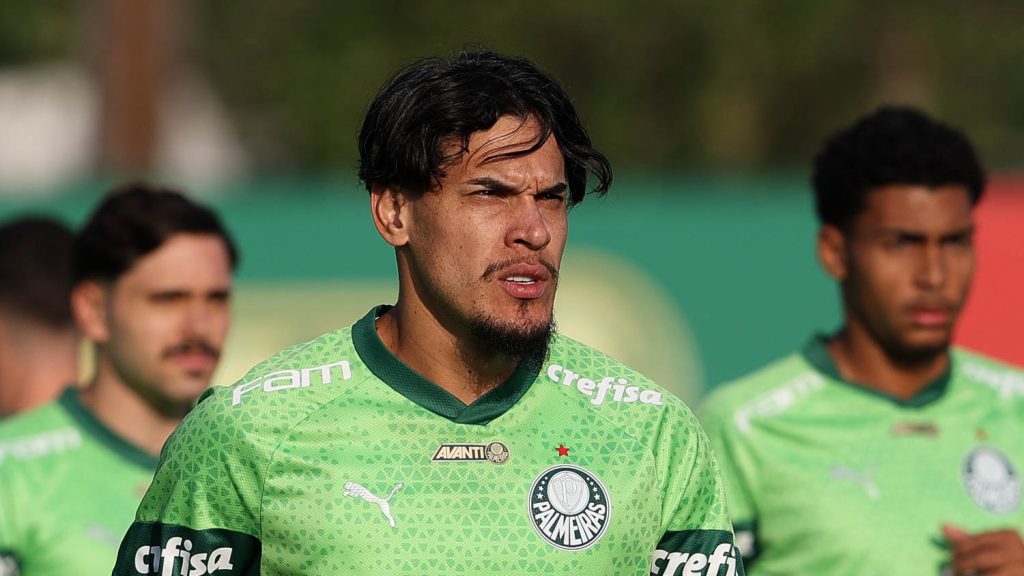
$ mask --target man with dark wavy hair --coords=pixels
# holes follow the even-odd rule
[[[207,395],[169,442],[161,468],[121,548],[115,575],[175,572],[187,564],[224,574],[743,574],[725,510],[718,472],[702,431],[684,404],[644,377],[594,349],[554,333],[553,302],[569,225],[569,209],[586,197],[588,173],[597,178],[592,193],[603,194],[611,182],[610,164],[593,146],[568,97],[555,81],[530,62],[484,51],[419,61],[391,78],[371,104],[360,134],[360,175],[369,192],[371,216],[379,235],[395,249],[399,289],[397,304],[377,306],[355,324],[290,348],[255,368],[236,386]]]
[[[71,257],[74,234],[64,223],[49,217],[25,216],[0,224],[0,419],[54,400],[62,389],[77,382],[80,335],[73,321],[70,305],[71,279]]]
[[[1024,509],[1019,502],[1024,465],[1024,375],[1019,370],[951,345],[952,335],[975,268],[973,209],[984,191],[985,176],[966,136],[912,108],[883,108],[830,137],[815,161],[813,182],[820,227],[816,248],[823,269],[839,283],[844,323],[834,334],[813,336],[803,350],[715,391],[706,403],[702,419],[719,454],[738,538],[751,574],[819,575],[937,574],[1024,575]]]
[[[71,305],[76,322],[93,349],[95,371],[82,387],[67,387],[56,401],[0,423],[0,576],[100,575],[110,571],[120,537],[129,525],[154,472],[163,443],[209,385],[228,329],[231,277],[237,258],[233,243],[215,213],[177,192],[138,184],[118,189],[103,200],[75,238],[71,261]]]

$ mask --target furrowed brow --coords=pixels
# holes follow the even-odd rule
[[[541,194],[559,194],[563,193],[567,190],[568,186],[565,182],[561,182],[540,191]]]
[[[467,184],[476,185],[489,189],[502,194],[511,194],[516,192],[514,187],[507,183],[491,177],[479,177],[466,181]]]

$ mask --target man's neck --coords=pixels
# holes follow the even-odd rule
[[[415,371],[468,405],[505,381],[515,372],[519,362],[503,355],[477,350],[468,334],[457,335],[448,330],[426,309],[418,308],[414,310],[400,303],[377,319],[376,330],[384,345],[398,358]]]
[[[3,404],[0,408],[0,413],[24,411],[55,400],[63,389],[78,382],[78,336],[73,330],[40,332],[23,338],[18,342],[0,346],[0,385],[6,388],[3,392]]]
[[[948,349],[942,352],[915,362],[900,362],[889,354],[866,332],[848,324],[833,338],[826,343],[828,351],[835,364],[840,375],[845,379],[902,400],[910,399],[938,378],[949,368],[949,354]]]
[[[82,404],[101,422],[113,432],[131,444],[155,456],[159,453],[167,439],[181,421],[182,417],[168,417],[158,412],[108,368],[101,364],[97,368],[97,375],[82,391],[80,396]]]

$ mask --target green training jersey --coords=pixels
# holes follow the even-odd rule
[[[354,325],[289,349],[256,367],[238,385],[208,392],[167,443],[158,472],[119,551],[114,575],[163,574],[201,575],[498,574],[743,574],[738,551],[734,548],[717,466],[696,420],[679,400],[611,358],[569,339],[557,336],[545,363],[522,363],[510,379],[468,406],[408,368],[385,347],[376,333],[375,318],[387,308],[380,306]]]
[[[80,402],[77,388],[68,388],[56,402],[5,420],[0,426],[0,576],[96,576],[109,574],[122,535],[129,526],[156,467],[157,459],[123,440],[103,425]]]
[[[705,403],[701,417],[721,464],[738,542],[751,575],[936,575],[948,573],[950,554],[940,526],[946,522],[972,532],[1008,528],[1024,530],[1024,507],[1020,505],[1021,471],[1024,466],[1024,373],[954,347],[948,372],[909,400],[902,401],[841,379],[820,336],[801,351],[714,392]]]

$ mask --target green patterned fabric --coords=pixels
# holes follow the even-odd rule
[[[129,444],[109,430],[80,404],[77,389],[69,388],[56,402],[0,423],[0,576],[64,576],[69,575],[96,576],[109,574],[122,535],[129,526],[156,467],[157,459]]]
[[[284,351],[253,369],[238,385],[209,392],[169,441],[153,484],[121,546],[114,575],[170,573],[270,575],[321,574],[648,574],[674,574],[742,574],[723,500],[718,472],[702,431],[684,404],[641,376],[598,351],[558,336],[544,365],[522,367],[502,385],[467,407],[405,366],[382,345],[373,326],[381,306],[354,325]],[[210,561],[219,549],[218,566]]]
[[[841,379],[820,336],[815,338],[802,350],[740,380],[717,389],[706,401],[700,416],[721,463],[739,545],[751,575],[811,575],[948,574],[949,550],[940,528],[945,522],[973,532],[1011,527],[1024,532],[1024,506],[1020,504],[1021,475],[1024,465],[1024,372],[960,349],[952,349],[950,370],[909,400],[899,400]]]

